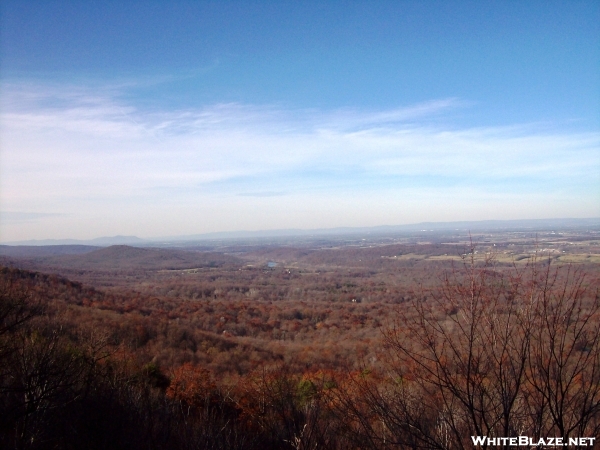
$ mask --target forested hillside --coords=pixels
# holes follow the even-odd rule
[[[68,278],[14,267],[0,269],[0,448],[162,449],[201,448],[243,449],[472,448],[470,436],[595,437],[600,431],[600,307],[598,272],[591,263],[561,266],[547,257],[511,264],[498,262],[499,256],[473,249],[438,260],[449,248],[432,248],[418,255],[416,248],[351,249],[352,259],[374,258],[389,266],[355,267],[340,260],[337,251],[295,253],[296,262],[283,262],[281,250],[277,265],[247,264],[226,255],[218,259],[200,255],[207,266],[173,270],[154,265],[115,278],[111,284],[99,268],[98,286]],[[124,251],[130,257],[145,253],[116,247],[63,258],[87,258],[105,251],[117,262]],[[83,268],[77,273],[66,263],[65,271],[89,281],[95,278]],[[272,250],[254,261],[276,259]],[[171,265],[177,253],[167,253]]]

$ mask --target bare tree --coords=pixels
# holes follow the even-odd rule
[[[461,449],[474,447],[471,436],[506,437],[525,435],[533,437],[560,436],[596,436],[600,414],[600,324],[598,295],[585,291],[583,275],[569,267],[553,269],[549,262],[534,261],[525,267],[506,270],[496,265],[492,257],[477,261],[472,248],[461,266],[449,272],[437,290],[426,292],[408,308],[403,309],[395,323],[384,331],[385,344],[390,353],[387,381],[374,383],[358,378],[355,384],[364,404],[361,408],[347,404],[358,415],[363,414],[361,426],[372,442],[371,447]],[[364,421],[366,410],[371,417]],[[507,441],[497,442],[508,447]]]
[[[530,408],[536,416],[536,432],[541,436],[557,435],[566,438],[573,436],[597,436],[600,432],[600,298],[597,292],[586,297],[585,276],[578,270],[567,267],[564,274],[548,267],[544,270],[533,275],[531,289],[536,297],[527,375],[528,394],[526,398]]]

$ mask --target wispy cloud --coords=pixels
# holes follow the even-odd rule
[[[492,128],[451,128],[440,125],[433,119],[469,105],[457,99],[444,99],[383,111],[337,110],[328,111],[284,109],[269,105],[217,104],[186,110],[147,111],[121,100],[122,86],[88,88],[33,85],[4,85],[2,99],[0,169],[0,206],[2,210],[53,211],[78,215],[95,210],[118,218],[117,208],[146,204],[158,209],[174,204],[191,205],[231,202],[233,197],[275,202],[281,197],[299,194],[351,199],[356,191],[374,198],[393,192],[424,192],[432,198],[459,189],[466,203],[474,191],[491,199],[516,194],[522,204],[551,196],[568,199],[583,206],[573,209],[597,216],[600,208],[589,210],[589,205],[600,204],[600,132],[552,132],[533,125]],[[276,203],[272,203],[271,219],[276,216]],[[13,221],[2,215],[2,226]]]
[[[286,193],[281,191],[262,191],[260,192],[245,192],[238,194],[239,196],[246,197],[274,197],[286,195]]]

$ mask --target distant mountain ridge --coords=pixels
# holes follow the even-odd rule
[[[326,236],[365,233],[377,234],[428,231],[449,231],[458,230],[462,231],[499,230],[539,229],[592,227],[600,229],[600,218],[561,218],[557,219],[498,220],[443,222],[423,222],[414,224],[398,225],[387,225],[371,227],[345,227],[314,229],[289,229],[246,231],[218,232],[181,236],[164,237],[162,241],[187,241],[221,239],[234,239],[303,236]]]
[[[64,255],[77,255],[91,252],[103,247],[84,245],[14,245],[0,245],[0,256],[4,256],[20,258],[31,258]]]
[[[88,240],[60,239],[32,240],[8,242],[2,244],[13,246],[47,246],[70,245],[105,247],[115,245],[151,246],[161,243],[226,239],[269,238],[303,236],[326,236],[356,234],[361,233],[377,234],[428,231],[449,231],[516,230],[590,227],[596,229],[600,229],[600,218],[557,218],[553,219],[495,220],[443,222],[423,222],[414,224],[398,225],[388,225],[369,227],[346,227],[311,229],[282,229],[249,231],[245,230],[162,237],[144,239],[134,236],[124,236],[102,237]]]
[[[119,270],[169,270],[188,269],[204,267],[220,267],[224,265],[238,265],[242,262],[236,257],[219,253],[155,248],[135,247],[122,245],[105,247],[81,247],[79,252],[51,252],[52,247],[46,247],[34,246],[28,247],[28,252],[24,252],[21,247],[0,246],[0,255],[15,258],[9,262],[21,261],[26,263],[29,268],[48,270],[59,269],[108,271]],[[18,248],[21,251],[11,254],[10,249]]]

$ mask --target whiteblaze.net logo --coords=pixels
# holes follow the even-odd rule
[[[579,437],[569,438],[566,440],[561,437],[533,438],[527,436],[509,437],[498,437],[476,436],[471,436],[474,446],[526,446],[533,447],[537,446],[552,447],[556,446],[560,447],[569,446],[594,446],[595,437]]]

